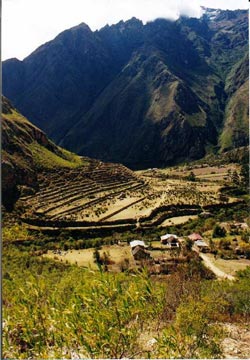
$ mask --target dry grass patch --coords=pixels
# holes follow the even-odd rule
[[[219,258],[215,259],[214,255],[210,254],[206,254],[206,255],[213,264],[219,269],[227,274],[231,275],[235,275],[235,274],[237,271],[245,269],[248,266],[250,266],[250,260],[245,259],[235,260],[226,260]]]
[[[98,269],[97,265],[94,262],[94,258],[93,256],[95,248],[88,248],[90,249],[61,251],[59,252],[48,251],[48,253],[43,256],[59,261],[65,262],[69,262],[71,264],[76,264],[83,267],[87,267],[94,270]],[[105,253],[109,256],[110,260],[114,261],[115,263],[119,263],[126,258],[131,262],[133,262],[133,259],[131,251],[130,246],[126,245],[125,246],[113,245],[109,245],[105,246],[102,246],[101,250],[99,250],[101,257]]]
[[[156,250],[150,251],[150,255],[151,255],[153,259],[158,260],[169,260],[173,258],[171,255],[171,250],[167,250],[164,249],[160,250]]]
[[[166,220],[161,224],[161,227],[174,225],[183,224],[189,221],[190,220],[194,220],[198,218],[198,216],[196,215],[185,215],[187,216],[183,216],[173,217]]]

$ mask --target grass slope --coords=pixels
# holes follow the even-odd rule
[[[45,133],[31,123],[13,107],[9,100],[3,97],[2,106],[2,178],[3,200],[4,206],[11,209],[13,205],[20,195],[20,186],[25,186],[33,189],[37,188],[37,171],[43,169],[51,169],[67,167],[68,168],[73,168],[86,165],[88,161],[57,146],[51,141],[47,137]]]
[[[7,157],[15,163],[22,153],[23,161],[30,162],[30,154],[32,157],[32,164],[35,168],[37,166],[45,168],[64,167],[74,167],[84,165],[80,157],[57,146],[47,138],[46,134],[27,120],[23,115],[19,113],[17,109],[13,108],[9,101],[5,98],[3,98],[3,112],[2,116],[3,122],[3,158]]]
[[[219,140],[221,149],[221,151],[229,150],[236,147],[244,146],[248,145],[249,139],[249,111],[248,107],[249,99],[249,85],[247,80],[239,89],[235,91],[235,92],[230,99],[226,108],[225,117],[225,124]]]

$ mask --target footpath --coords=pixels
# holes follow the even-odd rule
[[[200,258],[204,261],[205,266],[211,270],[217,277],[221,279],[225,279],[234,280],[235,278],[234,276],[227,274],[221,270],[216,266],[212,263],[212,262],[208,257],[208,256],[203,253],[199,253]]]

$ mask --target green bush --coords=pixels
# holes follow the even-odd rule
[[[205,298],[199,301],[190,299],[187,298],[185,303],[183,303],[178,307],[175,321],[172,326],[164,331],[162,336],[158,339],[159,343],[159,351],[158,356],[163,357],[167,353],[170,358],[214,358],[221,357],[222,353],[220,346],[222,333],[219,326],[212,323],[214,312],[216,308],[216,304]]]
[[[191,181],[196,181],[196,177],[194,173],[191,171],[187,177],[186,175],[186,180]]]
[[[77,351],[82,357],[97,358],[111,358],[132,357],[138,350],[137,340],[144,323],[154,319],[158,308],[162,306],[163,295],[162,286],[154,287],[146,271],[132,277],[125,273],[121,274],[111,274],[86,270],[73,266],[59,265],[51,261],[45,260],[31,259],[29,269],[25,265],[30,256],[23,253],[18,260],[16,251],[14,250],[13,262],[6,266],[10,270],[4,270],[3,316],[4,320],[3,339],[4,357],[25,359],[29,357],[36,358],[61,358],[70,356],[70,351]],[[6,259],[10,260],[9,254],[5,253]]]
[[[213,230],[212,236],[213,238],[220,237],[225,237],[226,234],[226,230],[218,225],[215,225],[214,229]]]
[[[177,357],[215,357],[220,356],[218,331],[214,323],[224,316],[240,316],[249,321],[250,309],[250,269],[237,273],[237,281],[212,281],[209,273],[196,257],[189,257],[187,263],[179,265],[175,273],[159,281],[150,277],[146,269],[142,269],[141,273],[111,273],[89,270],[36,256],[34,251],[22,251],[11,245],[3,247],[3,291],[2,295],[3,311],[3,357],[23,359],[32,358],[73,358],[73,353],[82,358],[110,358],[160,356],[164,358]],[[154,350],[148,355],[138,339],[148,330],[152,333],[160,333]],[[164,332],[160,330],[163,326]]]

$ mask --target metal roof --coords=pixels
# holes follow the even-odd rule
[[[192,233],[192,234],[188,236],[188,238],[194,241],[196,240],[199,241],[197,240],[202,240],[203,239],[201,235],[198,233]]]
[[[208,247],[208,244],[202,240],[197,240],[197,242],[196,240],[194,244],[198,246],[201,246]]]
[[[177,239],[177,236],[173,234],[167,234],[162,236],[161,235],[161,240],[166,240],[172,237],[176,239]]]
[[[134,240],[130,242],[131,249],[132,248],[133,248],[137,246],[147,247],[144,242],[145,241],[138,240]]]

